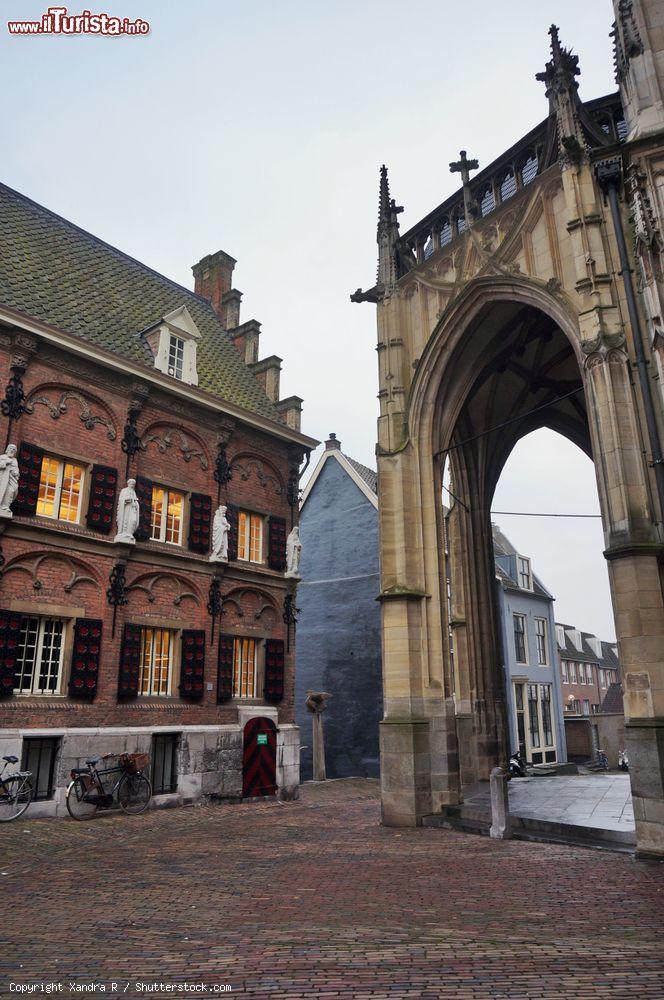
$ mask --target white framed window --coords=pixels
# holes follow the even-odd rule
[[[516,660],[520,663],[527,663],[526,621],[525,615],[520,614],[513,614],[513,621],[514,637]]]
[[[169,340],[168,359],[168,374],[177,379],[182,380],[183,377],[184,365],[185,341],[171,333]]]
[[[532,590],[532,577],[530,559],[526,557],[517,556],[519,585],[521,589]]]
[[[584,699],[583,702],[583,713],[586,717],[590,715],[590,703],[589,699]]]
[[[547,646],[547,640],[548,636],[547,627],[547,620],[543,618],[536,618],[535,621],[536,636],[538,665],[548,665]]]
[[[257,640],[250,638],[235,638],[233,649],[233,698],[251,698],[256,697],[257,677]]]
[[[146,627],[141,629],[139,687],[139,694],[145,696],[152,696],[165,697],[170,695],[172,684],[173,653],[176,633],[168,629]]]
[[[22,617],[21,628],[16,660],[15,685],[14,689],[16,694],[58,694],[61,690],[62,683],[65,623],[62,619],[27,615]]]
[[[174,545],[182,545],[182,536],[184,501],[183,494],[165,487],[155,485],[152,489],[151,508],[151,539]]]
[[[586,664],[586,682],[589,686],[593,684],[593,668],[591,664]]]
[[[606,672],[604,669],[600,669],[599,672],[600,688],[606,688],[607,684],[606,683]]]
[[[44,455],[41,470],[36,513],[47,518],[76,523],[80,521],[81,500],[84,478],[84,468],[76,463],[53,456]]]
[[[567,661],[562,661],[561,664],[562,681],[566,684],[569,683],[568,665]]]
[[[576,684],[577,681],[576,664],[574,661],[569,661],[569,682],[572,684]]]
[[[260,515],[240,510],[238,514],[238,559],[256,563],[263,563],[263,552],[264,518]]]

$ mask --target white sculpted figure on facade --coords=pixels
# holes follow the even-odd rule
[[[16,458],[17,448],[15,444],[9,444],[4,454],[0,455],[0,517],[12,518],[11,505],[17,495],[19,486],[19,466]]]
[[[136,479],[127,479],[127,485],[120,492],[117,509],[117,533],[113,541],[131,544],[135,544],[135,533],[138,527],[140,519],[140,505],[135,491]]]
[[[299,578],[299,572],[302,544],[300,538],[298,526],[294,526],[288,536],[286,546],[286,558],[287,562],[286,577],[295,577]]]
[[[228,545],[229,531],[231,526],[226,516],[227,508],[224,504],[217,508],[213,521],[212,536],[212,550],[209,559],[210,562],[228,562]]]

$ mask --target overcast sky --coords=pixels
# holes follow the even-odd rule
[[[587,99],[613,91],[610,0],[504,0],[474,0],[473,4],[392,0],[194,0],[190,3],[141,0],[102,3],[103,12],[150,21],[152,31],[145,38],[8,37],[5,20],[40,18],[48,3],[0,0],[0,139],[2,180],[179,282],[191,287],[191,264],[220,248],[238,259],[234,283],[244,294],[242,318],[262,321],[261,355],[283,356],[282,394],[305,396],[303,431],[322,439],[335,430],[347,454],[373,466],[377,403],[375,308],[350,304],[348,293],[375,280],[378,171],[383,161],[389,165],[392,193],[405,208],[401,229],[407,229],[459,186],[447,167],[463,147],[484,166],[547,115],[544,87],[533,78],[547,60],[550,22],[560,24],[562,42],[580,54],[582,96]],[[556,597],[556,617],[612,639],[613,627],[599,522],[495,517]],[[521,442],[508,463],[493,507],[498,510],[596,512],[597,501],[592,464],[572,446],[546,431]]]

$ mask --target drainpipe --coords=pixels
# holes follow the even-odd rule
[[[622,183],[622,164],[620,158],[614,158],[596,163],[595,170],[598,183],[609,203],[617,242],[620,262],[620,271],[623,281],[633,335],[636,365],[643,399],[648,436],[652,460],[650,465],[654,469],[660,508],[660,517],[664,517],[664,462],[653,400],[651,383],[648,373],[648,362],[644,352],[642,327],[636,301],[632,279],[632,272],[624,234],[618,196]]]

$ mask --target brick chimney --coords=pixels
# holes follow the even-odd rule
[[[196,264],[192,268],[195,283],[194,288],[196,294],[200,295],[208,300],[225,326],[227,308],[231,303],[236,304],[233,296],[224,303],[224,298],[232,289],[232,278],[236,260],[221,250],[203,258]],[[237,304],[239,313],[239,301]]]
[[[337,440],[335,433],[330,433],[328,438],[325,442],[325,450],[341,450],[341,442]]]

